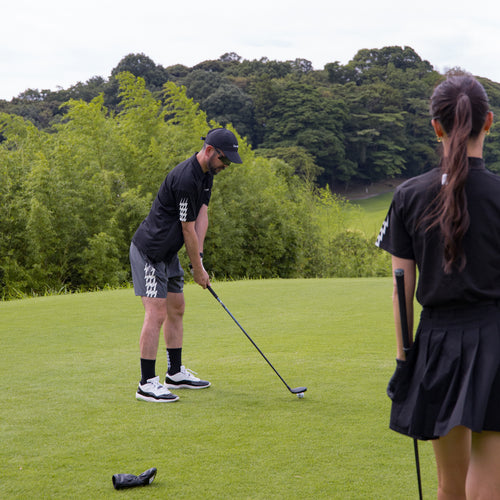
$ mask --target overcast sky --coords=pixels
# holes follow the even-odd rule
[[[208,59],[217,59],[226,52],[234,52],[248,60],[266,58],[283,61],[301,58],[311,61],[315,69],[322,69],[326,63],[338,61],[345,65],[361,49],[394,45],[411,47],[439,71],[458,66],[476,75],[500,82],[500,18],[497,0],[478,2],[459,0],[421,0],[417,2],[405,0],[253,0],[244,2],[236,0],[81,0],[2,0],[0,36],[0,99],[10,99],[29,88],[55,90],[86,81],[95,75],[108,78],[112,70],[126,54],[143,53],[162,66],[183,64],[189,67]]]

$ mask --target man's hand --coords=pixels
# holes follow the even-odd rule
[[[195,268],[193,266],[192,272],[194,281],[198,284],[204,289],[206,289],[210,284],[210,280],[209,276],[207,272],[202,265],[201,267]]]
[[[205,289],[206,287],[210,285],[210,281],[208,275],[208,274],[204,268],[203,263],[203,255],[201,252],[200,255],[201,268],[202,269],[198,268],[198,274],[197,272],[198,280],[195,275],[195,271],[192,264],[190,263],[189,262],[189,267],[190,271],[193,276],[195,282],[197,283]],[[204,274],[205,276],[206,274],[206,280],[205,278]]]

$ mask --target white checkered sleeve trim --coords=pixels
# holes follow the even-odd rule
[[[389,214],[386,219],[385,219],[383,223],[380,231],[375,244],[376,244],[377,247],[380,247],[380,245],[385,235],[387,230],[389,227]]]
[[[184,198],[180,200],[179,207],[179,220],[182,222],[186,222],[187,220],[188,202],[188,198]]]

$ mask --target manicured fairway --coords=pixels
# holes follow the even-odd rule
[[[391,203],[393,193],[391,192],[364,199],[356,200],[352,202],[355,208],[352,212],[349,222],[350,227],[360,230],[365,233],[368,237],[375,235],[377,235],[386,216]]]
[[[364,279],[272,280],[212,283],[215,291],[290,385],[309,387],[303,399],[292,396],[264,360],[211,295],[194,284],[186,285],[184,364],[213,383],[211,388],[199,391],[178,391],[180,402],[169,404],[140,403],[134,397],[139,375],[138,340],[143,308],[131,289],[85,294],[47,297],[0,303],[1,378],[4,389],[0,411],[0,499],[98,499],[119,498],[170,499],[417,499],[412,441],[388,430],[389,401],[384,391],[395,364],[391,303],[391,278]],[[159,470],[152,486],[124,491],[114,491],[111,480],[113,473],[140,473],[153,466]],[[435,471],[430,443],[420,443],[424,498],[435,498]],[[159,376],[164,376],[167,361],[162,340],[157,365]]]

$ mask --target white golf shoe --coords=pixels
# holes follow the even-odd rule
[[[166,374],[165,382],[165,386],[170,389],[186,388],[189,389],[201,389],[209,387],[211,385],[210,382],[202,380],[196,377],[194,372],[181,365],[181,370],[177,373],[172,375]]]
[[[159,376],[149,379],[148,379],[146,384],[139,384],[136,394],[136,399],[144,401],[153,402],[160,402],[165,403],[178,401],[179,397],[171,392],[163,385],[159,381]]]

